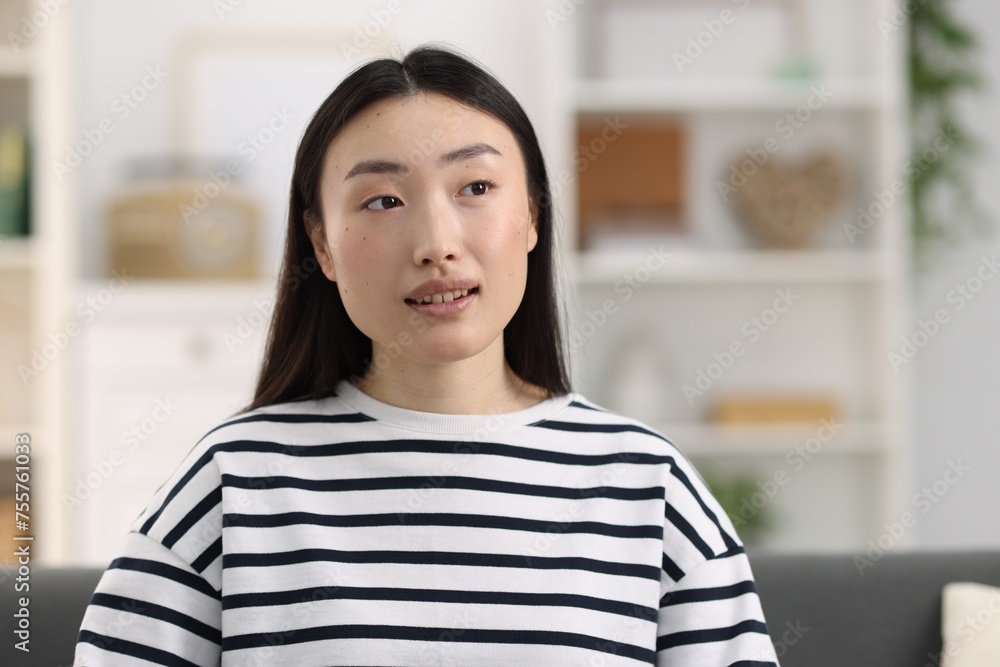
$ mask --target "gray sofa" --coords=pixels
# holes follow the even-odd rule
[[[939,667],[941,586],[951,581],[971,581],[1000,586],[1000,552],[919,552],[891,553],[859,565],[851,555],[751,555],[758,588],[773,641],[783,667]],[[34,566],[30,575],[31,594],[30,603],[31,654],[25,654],[12,648],[13,617],[20,594],[13,589],[16,570],[0,567],[0,615],[4,620],[0,666],[70,667],[82,614],[103,570],[96,568],[45,568]]]
[[[853,556],[750,556],[771,637],[783,667],[939,667],[941,647],[941,589],[947,582],[967,580],[1000,587],[1000,551],[983,552],[931,552],[891,553],[857,562]]]
[[[99,568],[48,568],[32,565],[28,576],[29,598],[27,608],[29,612],[30,654],[14,648],[15,641],[20,641],[14,634],[16,620],[13,615],[20,607],[18,598],[27,595],[14,589],[18,575],[16,568],[0,567],[0,613],[3,641],[0,647],[0,664],[4,667],[68,667],[72,665],[76,639],[85,609],[103,571]]]

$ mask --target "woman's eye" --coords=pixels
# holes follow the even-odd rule
[[[373,210],[385,210],[397,207],[402,203],[397,197],[389,196],[383,196],[372,200],[366,204],[366,208]]]
[[[466,186],[462,189],[461,193],[477,196],[485,194],[495,185],[491,182],[487,181],[477,181]]]

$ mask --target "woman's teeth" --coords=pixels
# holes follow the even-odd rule
[[[456,290],[452,292],[437,293],[435,294],[426,296],[421,299],[414,300],[417,303],[439,303],[450,302],[461,297],[466,296],[469,292],[469,290],[465,289],[463,290]]]

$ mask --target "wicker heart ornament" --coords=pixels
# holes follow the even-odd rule
[[[741,221],[751,234],[764,246],[780,248],[799,248],[805,246],[829,220],[846,193],[847,169],[841,160],[831,153],[821,153],[808,159],[803,163],[795,166],[777,164],[773,157],[746,177],[746,182],[737,191],[735,198]]]

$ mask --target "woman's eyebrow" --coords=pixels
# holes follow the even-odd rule
[[[400,163],[388,160],[373,159],[359,161],[349,170],[344,179],[345,181],[355,176],[363,174],[407,174],[410,168]],[[443,166],[462,160],[472,159],[481,155],[492,154],[503,156],[500,151],[488,144],[480,142],[459,148],[443,155],[439,160],[439,164]]]
[[[439,160],[439,164],[443,166],[461,160],[470,159],[481,155],[488,154],[502,155],[497,149],[488,144],[480,142],[454,150],[442,156]]]
[[[404,174],[409,171],[408,167],[400,163],[387,160],[372,159],[359,161],[349,170],[344,179],[345,181],[355,176],[365,174],[381,174],[385,173],[394,174]]]

